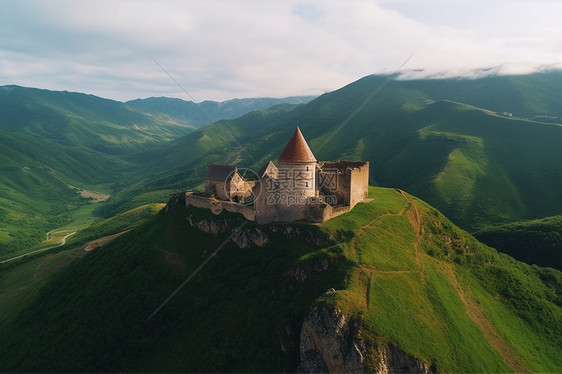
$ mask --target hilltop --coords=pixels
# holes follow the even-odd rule
[[[562,190],[562,174],[559,161],[562,157],[562,126],[559,121],[562,116],[562,72],[556,71],[520,76],[503,76],[474,79],[397,80],[390,76],[368,76],[335,91],[323,95],[305,105],[253,112],[234,120],[218,121],[144,155],[158,161],[150,169],[152,173],[139,184],[130,186],[108,204],[108,212],[117,212],[133,196],[138,199],[143,193],[142,186],[150,186],[151,191],[196,187],[204,174],[206,165],[213,163],[242,165],[256,170],[282,151],[282,139],[288,139],[297,122],[318,159],[332,159],[368,160],[371,166],[370,183],[376,185],[401,188],[427,201],[442,211],[463,228],[473,231],[498,224],[559,214],[562,210],[562,201],[558,197],[558,191]]]
[[[169,201],[166,208],[137,229],[124,234],[106,246],[93,251],[59,271],[22,310],[0,325],[2,336],[0,366],[9,371],[207,371],[217,372],[346,371],[353,369],[402,371],[487,372],[558,372],[562,367],[558,353],[562,348],[562,272],[526,265],[483,245],[424,202],[398,189],[370,188],[371,202],[357,205],[353,211],[320,225],[255,225],[228,211],[217,216],[208,211],[185,206],[179,194]],[[148,319],[163,301],[197,270],[196,274],[152,319]],[[236,233],[250,239],[261,232],[262,240],[239,241]],[[211,221],[225,229],[206,233]],[[17,263],[2,271],[15,271]]]

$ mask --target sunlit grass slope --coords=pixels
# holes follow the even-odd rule
[[[373,343],[391,342],[436,365],[438,370],[458,372],[481,371],[558,371],[562,364],[556,353],[562,346],[558,333],[562,327],[561,273],[554,270],[528,266],[487,247],[453,225],[437,211],[414,197],[392,190],[373,190],[374,203],[359,206],[350,214],[329,221],[326,225],[337,235],[352,238],[345,245],[345,254],[357,265],[343,290],[325,295],[321,299],[357,316],[371,336]]]
[[[228,233],[210,235],[189,227],[185,216],[228,221],[234,227],[244,222],[241,216],[224,213],[216,217],[207,211],[172,204],[144,225],[117,238],[112,243],[81,258],[57,274],[1,332],[9,339],[0,342],[3,354],[0,364],[11,371],[159,371],[268,372],[295,371],[299,361],[299,329],[311,306],[318,303],[343,310],[358,325],[368,353],[376,345],[392,344],[445,372],[558,372],[562,367],[560,334],[562,327],[562,274],[555,270],[528,266],[485,246],[419,199],[395,189],[371,188],[371,202],[360,204],[350,213],[320,225],[290,225],[301,233],[287,237],[282,230],[268,231],[268,245],[240,249],[229,242],[207,262],[159,313],[147,321],[156,308],[227,239]],[[367,365],[375,365],[376,357],[367,353]],[[310,237],[324,238],[323,244],[312,244]],[[254,229],[253,223],[245,223],[242,229]]]

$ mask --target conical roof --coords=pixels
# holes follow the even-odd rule
[[[317,162],[298,126],[281,154],[278,159],[279,162]]]

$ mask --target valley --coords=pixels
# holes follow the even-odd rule
[[[141,102],[131,105],[79,93],[50,91],[16,86],[2,86],[0,90],[0,238],[0,259],[24,253],[43,241],[45,233],[72,222],[74,211],[94,201],[100,203],[146,176],[149,168],[158,162],[150,158],[149,149],[166,149],[167,143],[196,129],[190,122],[196,122],[199,126],[235,113],[244,113],[264,106],[295,102],[306,102],[313,97],[296,97],[283,99],[235,100],[225,104],[223,109],[217,102],[212,117],[192,103],[176,99],[154,99],[165,106],[159,110],[145,111]],[[150,198],[128,206],[127,210],[148,203],[165,202],[170,191],[152,193]],[[192,107],[191,111],[176,119],[177,111],[166,114],[166,102]],[[97,218],[103,213],[98,205]]]
[[[201,105],[170,98],[153,98],[124,103],[88,95],[8,86],[0,87],[0,298],[4,301],[0,307],[0,367],[10,371],[293,372],[297,371],[558,372],[562,367],[558,353],[562,348],[562,274],[560,270],[562,161],[562,72],[554,71],[527,75],[458,79],[399,80],[373,74],[317,98],[247,99]],[[369,199],[348,213],[316,225],[301,222],[257,225],[232,212],[219,213],[185,206],[181,191],[202,190],[208,164],[238,165],[255,171],[281,153],[297,122],[318,160],[369,160]],[[223,228],[221,232],[201,231],[197,222]],[[95,242],[93,251],[83,250]]]

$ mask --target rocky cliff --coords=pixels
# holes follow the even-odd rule
[[[379,345],[373,346],[365,341],[361,335],[360,322],[346,315],[340,310],[328,304],[316,304],[311,309],[302,326],[300,338],[300,362],[298,371],[302,373],[361,373],[365,372],[386,373],[436,373],[435,367],[415,357],[392,345]]]
[[[212,217],[202,217],[197,214],[197,208],[189,207],[186,216],[186,220],[189,226],[195,228],[205,233],[215,235],[227,233],[233,234],[230,240],[240,248],[245,248],[253,246],[263,247],[268,244],[271,236],[277,235],[281,235],[287,238],[299,238],[311,243],[319,247],[332,243],[333,239],[313,226],[285,224],[267,225],[258,225],[248,222],[248,225],[242,225],[233,223],[227,218],[220,213]],[[185,193],[179,193],[171,196],[165,208],[167,213],[174,206],[185,206]]]

